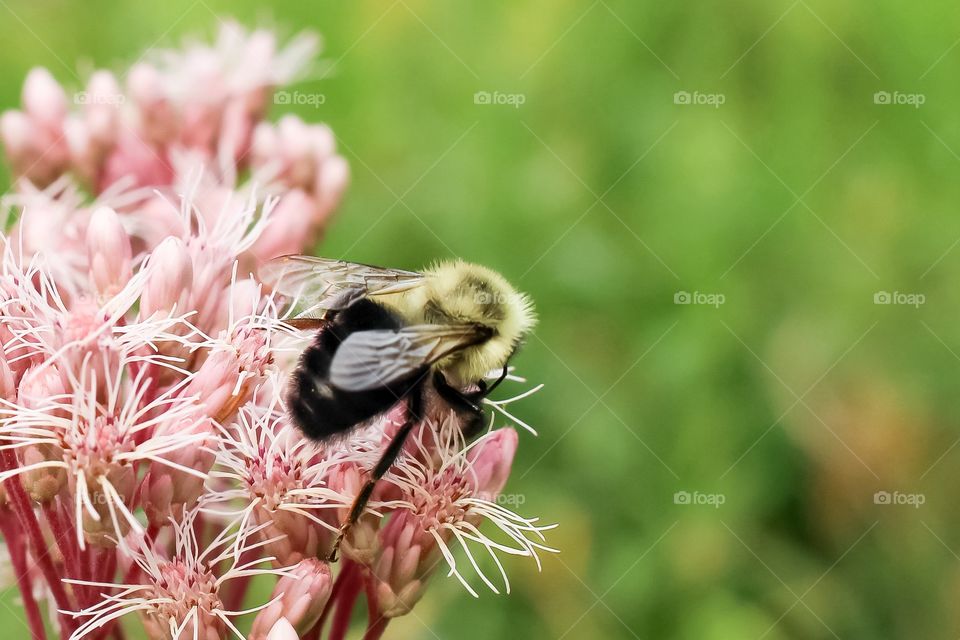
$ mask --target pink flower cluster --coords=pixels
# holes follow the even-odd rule
[[[0,236],[0,524],[32,637],[45,638],[45,619],[66,639],[121,637],[120,626],[138,619],[151,638],[318,639],[329,623],[329,638],[343,638],[361,594],[369,612],[368,638],[380,637],[390,619],[410,611],[441,564],[474,595],[465,567],[496,592],[473,553],[486,551],[509,590],[500,554],[539,557],[546,528],[505,508],[498,499],[510,472],[518,438],[513,428],[496,429],[467,444],[453,415],[430,415],[417,428],[397,466],[380,482],[367,511],[344,541],[343,560],[332,568],[325,560],[353,498],[402,418],[403,406],[343,441],[321,444],[306,440],[287,418],[282,399],[290,368],[309,339],[288,323],[291,304],[265,289],[254,275],[259,264],[278,255],[311,251],[344,190],[349,172],[330,130],[286,114],[275,125],[262,120],[276,88],[297,78],[316,51],[316,39],[301,35],[282,48],[272,34],[225,23],[214,45],[192,43],[177,51],[154,52],[122,77],[98,70],[74,98],[43,68],[29,72],[20,108],[0,116],[0,137],[17,182],[2,204],[13,225]],[[248,602],[248,586],[257,575],[275,580],[273,595],[267,602]],[[503,400],[492,407],[508,417]]]

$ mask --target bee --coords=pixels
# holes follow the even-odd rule
[[[282,256],[263,265],[258,273],[265,283],[307,309],[290,322],[296,327],[319,329],[312,343],[302,354],[292,375],[286,400],[291,419],[308,438],[323,442],[345,435],[405,402],[405,419],[356,496],[331,553],[333,561],[344,535],[362,514],[378,480],[392,467],[413,427],[425,417],[446,410],[456,413],[467,439],[480,431],[484,423],[481,402],[507,377],[508,363],[536,321],[531,301],[492,269],[459,260],[440,262],[421,273],[308,256]],[[493,385],[486,382],[488,373],[501,372]]]

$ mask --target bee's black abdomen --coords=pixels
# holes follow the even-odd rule
[[[400,329],[401,321],[389,310],[367,299],[362,299],[338,313],[330,324],[320,332],[312,345],[305,350],[294,373],[287,402],[290,413],[297,426],[310,438],[324,440],[349,430],[359,424],[389,409],[421,382],[422,371],[387,387],[349,393],[330,384],[330,367],[334,356],[341,343],[353,332],[380,329]]]

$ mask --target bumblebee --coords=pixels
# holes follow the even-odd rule
[[[292,323],[297,327],[319,329],[313,343],[304,351],[292,376],[286,404],[293,421],[308,438],[325,442],[368,423],[404,401],[407,415],[355,499],[333,551],[333,559],[344,533],[362,514],[378,480],[391,468],[413,426],[440,408],[455,411],[468,438],[483,428],[482,400],[507,376],[508,362],[536,322],[531,301],[492,269],[458,260],[438,263],[420,273],[307,256],[282,256],[263,265],[259,275],[265,283],[305,308]],[[485,383],[488,373],[501,371],[493,385]]]

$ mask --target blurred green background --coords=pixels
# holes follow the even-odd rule
[[[538,438],[525,435],[507,492],[524,496],[520,512],[561,524],[549,539],[563,552],[546,560],[542,575],[528,561],[507,561],[515,592],[474,599],[440,575],[422,604],[387,633],[395,638],[768,638],[956,638],[960,633],[960,522],[953,489],[960,483],[957,398],[960,364],[960,214],[960,7],[946,2],[744,0],[695,4],[616,0],[505,2],[278,2],[267,8],[251,1],[177,0],[161,3],[0,1],[0,107],[18,105],[21,82],[29,67],[43,65],[74,89],[73,74],[93,65],[120,70],[149,46],[177,44],[183,34],[212,34],[219,15],[293,31],[314,28],[325,36],[326,76],[294,87],[326,95],[324,105],[298,107],[301,117],[330,123],[353,169],[352,187],[321,249],[326,255],[407,268],[454,255],[496,267],[535,299],[542,322],[515,364],[544,391],[514,408],[541,432]],[[522,96],[523,105],[475,104],[475,92]],[[15,629],[13,598],[8,592],[0,612],[3,629]]]

